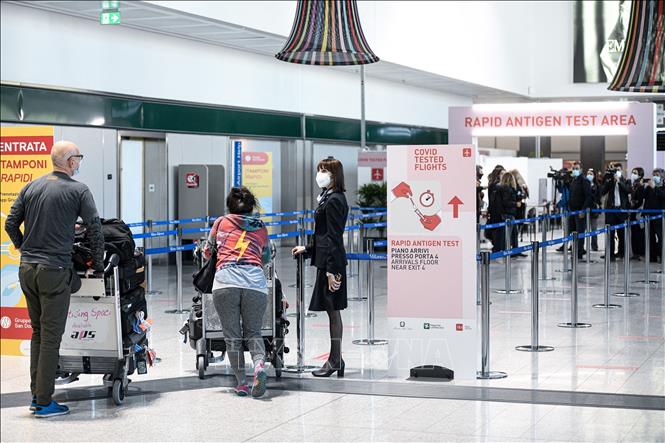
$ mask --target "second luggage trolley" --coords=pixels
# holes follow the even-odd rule
[[[190,345],[196,352],[196,366],[199,378],[204,379],[206,370],[212,361],[212,352],[217,351],[225,354],[226,348],[221,322],[213,302],[212,294],[199,294],[192,299],[194,303],[189,320],[180,332],[185,336],[185,342],[188,334]],[[274,264],[275,250],[271,243],[272,254],[270,263],[263,268],[266,274],[268,292],[266,309],[261,330],[266,352],[266,362],[271,364],[275,371],[276,378],[280,379],[284,365],[284,353],[288,353],[289,349],[284,346],[284,340],[288,330],[289,322],[286,318],[282,302],[281,285],[276,277]],[[198,247],[194,252],[195,259],[200,267],[202,262],[200,249]],[[246,344],[243,343],[244,352],[248,350]],[[199,246],[205,243],[200,241]]]
[[[71,298],[67,321],[61,344],[59,364],[56,383],[65,384],[77,381],[80,374],[104,374],[103,382],[116,405],[123,403],[129,382],[128,375],[134,372],[137,364],[134,346],[144,340],[145,332],[132,334],[123,340],[119,283],[118,256],[114,254],[110,257],[102,278],[81,278],[81,287]]]

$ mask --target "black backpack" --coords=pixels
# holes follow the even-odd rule
[[[134,259],[135,243],[130,228],[122,220],[116,219],[102,219],[101,222],[104,239],[108,252],[119,254],[121,264]]]

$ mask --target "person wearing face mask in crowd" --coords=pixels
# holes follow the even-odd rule
[[[573,179],[570,184],[570,188],[569,207],[571,211],[587,210],[594,207],[594,198],[590,182],[586,177],[582,175],[582,166],[580,162],[575,161],[572,167],[572,173]],[[586,231],[586,213],[581,213],[569,218],[569,228],[570,232],[576,232],[580,234]],[[584,249],[584,239],[578,237],[578,259],[582,259],[586,252]]]
[[[527,201],[529,197],[529,192],[527,184],[521,174],[516,168],[510,171],[515,179],[516,185],[516,201],[517,199],[516,219],[522,219],[526,218],[527,210]],[[528,229],[528,225],[525,223],[516,226],[512,232],[511,247],[516,248],[519,246],[518,236],[522,235],[524,231]],[[516,257],[527,257],[527,255],[523,253],[519,253],[513,256]]]
[[[59,359],[59,350],[66,323],[69,307],[72,281],[75,277],[71,255],[75,238],[74,227],[79,216],[85,222],[89,236],[93,262],[92,268],[86,273],[101,277],[103,270],[104,240],[101,230],[101,223],[92,194],[86,185],[71,178],[78,173],[83,156],[74,142],[60,141],[53,145],[51,152],[53,171],[27,184],[19,193],[6,220],[5,229],[15,248],[21,252],[19,279],[26,301],[32,327],[30,355],[30,370],[32,401],[30,407],[35,417],[50,417],[69,414],[69,407],[57,403],[52,398]],[[24,224],[23,233],[20,227]]]
[[[639,209],[643,206],[644,200],[644,184],[643,180],[644,176],[644,169],[640,167],[637,167],[632,170],[629,182],[628,180],[630,192],[630,209]],[[644,243],[644,231],[642,225],[633,225],[631,228],[631,246],[633,254],[632,260],[640,260],[644,255],[645,250]],[[630,213],[629,217],[632,222],[638,218],[638,213]]]
[[[328,377],[337,372],[339,378],[344,376],[345,364],[342,358],[341,349],[343,326],[340,312],[347,307],[346,253],[343,241],[343,235],[347,220],[349,210],[345,196],[343,164],[332,156],[320,161],[317,167],[316,182],[323,192],[317,197],[318,203],[314,216],[315,224],[314,233],[308,246],[296,246],[292,251],[293,255],[305,254],[311,258],[311,265],[317,268],[316,281],[309,308],[310,311],[326,311],[329,318],[329,327],[331,344],[329,356],[323,367],[312,372],[315,377]]]
[[[481,180],[483,176],[483,167],[477,164],[476,169],[476,223],[478,224],[480,220],[481,210],[482,212],[484,194],[483,189],[481,185]]]
[[[600,184],[595,174],[593,169],[589,169],[586,174],[586,179],[590,182],[593,199],[593,204],[592,209],[600,208],[601,201],[600,188]],[[593,211],[590,218],[591,227],[588,229],[593,230],[598,230],[598,221],[600,214]],[[593,251],[598,251],[598,236],[592,236],[591,239],[591,247]]]
[[[644,203],[643,208],[646,210],[665,210],[665,170],[661,168],[655,168],[652,174],[652,178],[648,183],[644,182]],[[662,237],[662,228],[661,223],[665,222],[662,218],[650,221],[650,262],[657,262],[659,256],[661,261],[665,259],[662,255],[662,242],[665,241]],[[645,215],[653,216],[653,213],[648,213]]]
[[[602,195],[607,197],[605,204],[605,209],[622,210],[628,209],[629,205],[629,187],[622,175],[622,167],[620,163],[613,163],[605,174],[602,189]],[[624,236],[624,228],[615,230],[615,235],[610,235],[610,261],[623,257],[625,248],[630,245],[625,245]],[[624,223],[627,218],[625,213],[605,213],[606,224],[613,225]],[[618,237],[618,249],[615,253],[615,236]]]
[[[488,218],[487,223],[490,224],[499,223],[503,221],[501,216],[502,212],[501,205],[501,199],[499,193],[497,192],[500,185],[500,181],[502,177],[506,172],[504,167],[498,164],[489,175],[488,178],[488,185],[487,189],[488,193]],[[492,242],[493,247],[491,251],[495,252],[501,250],[500,245],[505,244],[505,236],[503,228],[485,229],[485,237]]]

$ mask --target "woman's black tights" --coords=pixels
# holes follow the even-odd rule
[[[330,352],[328,360],[331,365],[331,367],[336,368],[340,367],[342,359],[341,352],[341,347],[343,330],[343,326],[341,314],[341,311],[337,310],[328,310],[327,312],[329,319],[330,340],[331,340]]]

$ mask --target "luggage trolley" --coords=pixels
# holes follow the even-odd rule
[[[196,350],[196,367],[200,379],[204,379],[206,370],[212,361],[212,351],[222,351],[222,360],[226,349],[221,321],[214,305],[212,294],[199,294],[193,298],[194,306],[189,321],[181,331],[187,340],[186,332],[189,332],[190,346]],[[281,293],[278,289],[279,283],[275,275],[274,257],[276,251],[271,243],[272,254],[270,263],[263,268],[266,274],[268,291],[267,305],[263,320],[261,331],[266,351],[266,362],[270,362],[275,370],[276,379],[280,379],[284,365],[284,353],[288,353],[289,349],[284,346],[284,339],[288,331],[289,323],[285,316],[281,298]],[[201,262],[201,252],[198,247],[195,253],[195,258],[200,266]],[[200,319],[200,338],[198,333],[191,332],[199,329],[196,323]],[[247,346],[243,344],[244,350],[247,351]],[[196,305],[200,302],[200,310]]]
[[[133,373],[136,363],[135,344],[140,343],[144,340],[146,333],[133,333],[123,340],[121,320],[121,306],[119,285],[118,256],[114,254],[109,259],[103,278],[81,278],[81,289],[72,295],[66,325],[61,344],[57,383],[66,384],[77,381],[80,374],[104,374],[103,382],[116,405],[123,403],[129,382],[128,376]]]

